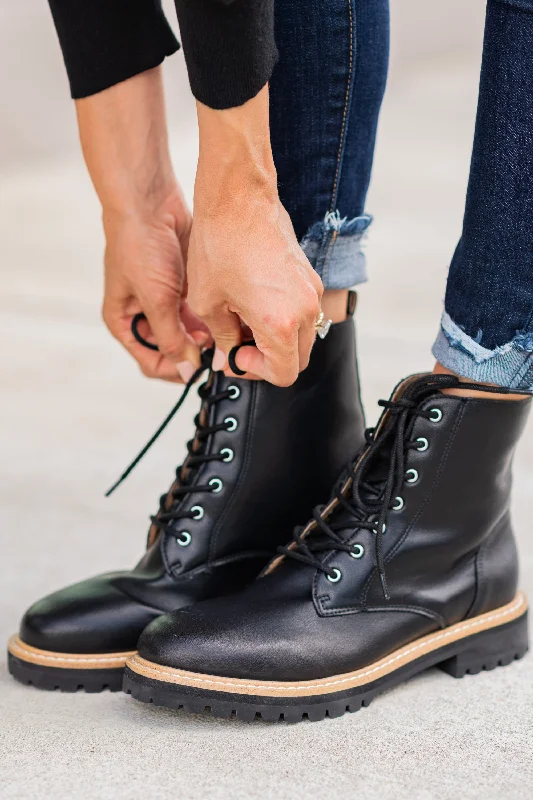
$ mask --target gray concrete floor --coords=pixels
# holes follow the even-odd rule
[[[196,404],[193,397],[166,435],[118,493],[107,501],[102,494],[155,428],[177,396],[175,388],[142,380],[133,364],[109,338],[99,319],[102,244],[97,206],[80,161],[75,157],[15,170],[1,181],[1,269],[0,321],[2,406],[0,481],[1,586],[0,639],[7,640],[28,603],[55,588],[97,572],[133,564],[143,548],[147,519],[183,454]],[[367,710],[340,719],[298,725],[226,722],[147,707],[121,695],[60,695],[22,687],[8,677],[4,657],[0,663],[0,795],[7,800],[87,798],[91,800],[155,798],[292,798],[300,795],[389,800],[519,799],[532,797],[533,657],[493,672],[457,681],[433,670],[382,696]],[[377,216],[368,249],[372,282],[361,290],[358,324],[365,403],[373,420],[376,402],[401,375],[431,366],[430,347],[437,328],[448,263],[459,232],[475,108],[478,61],[474,52],[471,59],[425,62],[423,69],[411,68],[392,80],[383,115],[373,187],[367,208]],[[517,456],[514,510],[522,557],[522,586],[533,591],[533,541],[530,530],[533,435],[530,427]],[[185,126],[174,146],[177,167],[190,193],[195,139]]]

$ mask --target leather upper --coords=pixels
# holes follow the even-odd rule
[[[306,680],[359,669],[421,636],[511,602],[517,590],[517,553],[509,514],[512,454],[527,419],[531,401],[469,399],[436,392],[423,396],[416,409],[422,413],[409,423],[405,439],[418,444],[406,452],[405,476],[395,510],[388,510],[382,543],[389,599],[385,599],[375,562],[375,531],[359,527],[353,522],[337,534],[359,557],[336,549],[318,554],[327,571],[283,557],[239,595],[198,604],[193,608],[163,616],[147,627],[138,645],[140,655],[150,661],[181,669],[232,677],[283,681]],[[383,480],[385,462],[392,457],[393,441],[376,468]],[[330,513],[330,519],[341,518],[344,512],[338,505]],[[321,534],[310,529],[309,538]],[[385,424],[391,414],[384,412]]]
[[[227,461],[211,461],[194,470],[191,491],[176,508],[186,511],[196,507],[198,519],[173,519],[166,534],[152,529],[147,551],[135,569],[96,577],[57,592],[33,605],[22,620],[20,635],[23,641],[38,648],[77,653],[108,652],[134,648],[144,626],[159,614],[232,591],[250,583],[272,556],[277,546],[287,540],[295,524],[306,518],[316,503],[327,499],[331,486],[352,453],[362,447],[364,422],[359,393],[353,321],[350,317],[345,322],[333,325],[326,339],[316,341],[308,367],[292,387],[280,388],[264,382],[227,379],[222,372],[212,372],[208,381],[210,398],[232,387],[231,396],[211,404],[204,402],[201,414],[209,416],[208,425],[224,424],[224,429],[211,434],[204,449],[207,455],[225,451]],[[195,491],[195,487],[212,486],[217,492]]]

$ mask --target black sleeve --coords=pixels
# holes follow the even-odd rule
[[[274,34],[274,0],[175,0],[192,91],[199,101],[214,108],[225,108],[241,105],[257,94],[270,78],[277,56]],[[179,45],[164,15],[160,0],[49,0],[65,62],[73,99],[89,96],[159,64],[178,49]]]
[[[49,0],[69,79],[72,97],[76,99],[91,95],[158,65],[178,49],[179,45],[162,10],[161,0]]]
[[[241,105],[257,94],[270,78],[277,59],[277,52],[274,35],[274,0],[175,0],[184,52],[193,93],[198,100],[208,106],[219,109]]]

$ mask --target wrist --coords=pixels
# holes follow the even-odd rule
[[[199,160],[195,188],[195,208],[204,213],[217,213],[220,209],[250,200],[275,204],[278,200],[277,177],[270,142],[268,87],[264,88],[260,93],[242,106],[223,110],[215,110],[197,103],[200,140]]]
[[[129,170],[126,174],[116,171],[110,176],[109,185],[100,185],[97,190],[104,215],[114,215],[118,217],[133,218],[157,216],[161,209],[173,202],[177,201],[185,207],[185,202],[172,170],[165,170],[153,169],[148,173],[145,169],[139,174]]]
[[[167,191],[152,196],[139,195],[123,197],[121,202],[114,201],[102,204],[102,219],[106,234],[114,230],[126,229],[155,228],[170,228],[179,236],[188,232],[192,223],[190,211],[178,184],[175,182],[167,187]]]

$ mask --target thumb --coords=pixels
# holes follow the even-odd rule
[[[216,346],[215,354],[213,360],[213,369],[217,371],[225,369],[228,363],[227,360],[228,355],[232,348],[240,344],[242,340],[242,329],[239,316],[232,312],[225,310],[218,313],[211,319],[206,321],[210,330]]]
[[[180,319],[178,305],[173,300],[163,304],[158,304],[157,309],[152,306],[145,307],[145,313],[155,339],[161,354],[174,363],[189,362],[194,370],[200,365],[200,356],[199,349],[192,338],[187,333]]]

